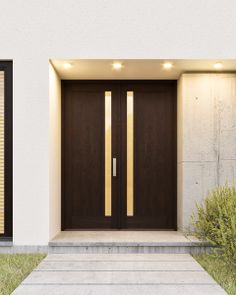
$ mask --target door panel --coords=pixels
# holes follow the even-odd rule
[[[109,175],[105,178],[105,138],[107,142],[106,148],[111,147],[111,134],[111,130],[106,130],[105,124],[110,120],[105,120],[106,116],[105,112],[109,109],[105,104],[109,104],[106,95],[106,91],[112,91],[112,99],[117,100],[117,89],[109,85],[101,84],[79,83],[63,83],[63,119],[62,117],[63,130],[62,134],[63,140],[62,162],[63,166],[63,174],[62,178],[63,188],[63,229],[90,228],[110,228],[117,224],[114,220],[116,216],[111,214],[111,208],[109,208],[109,190],[111,187],[111,179],[109,183]],[[112,211],[117,209],[113,201],[114,207]],[[110,186],[105,191],[105,185]],[[113,142],[115,148],[116,142]]]
[[[122,134],[123,135],[122,148],[124,166],[122,171],[123,179],[122,192],[123,196],[122,227],[127,228],[147,228],[170,229],[176,229],[176,83],[172,81],[160,81],[156,83],[147,82],[122,85],[121,95],[123,101],[122,106],[122,119],[123,123]],[[132,154],[129,150],[129,139],[130,133],[127,128],[128,123],[127,116],[127,95],[131,90],[133,93],[133,141],[133,159],[130,159]],[[133,160],[133,215],[129,208],[127,187],[129,178],[126,174],[130,170],[125,168],[130,166]]]
[[[97,228],[137,228],[176,229],[176,81],[63,81],[62,119],[62,229]],[[113,171],[112,158],[116,159],[116,176],[110,175]],[[109,106],[109,94],[111,104]]]

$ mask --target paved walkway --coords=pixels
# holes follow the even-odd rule
[[[203,269],[189,254],[50,254],[40,264],[22,283],[13,293],[15,295],[76,295],[139,295],[143,294],[148,295],[160,294],[167,295],[174,294],[185,295],[220,295],[226,294],[223,290]]]

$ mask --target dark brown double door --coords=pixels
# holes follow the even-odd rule
[[[176,81],[62,81],[62,230],[87,229],[176,229],[176,105]]]

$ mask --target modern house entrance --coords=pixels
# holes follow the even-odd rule
[[[176,80],[132,81],[128,80],[120,81],[73,81],[63,80],[62,85],[62,230],[91,229],[157,229],[176,230],[177,223],[176,186],[177,179],[176,164],[176,127],[177,123],[176,114]]]
[[[234,184],[236,172],[235,102],[236,92],[236,60],[221,60],[222,69],[213,71],[219,60],[205,60],[113,59],[82,59],[54,59],[49,61],[49,82],[44,63],[38,64],[37,81],[27,88],[20,78],[15,79],[15,88],[18,92],[15,101],[15,129],[14,149],[11,148],[12,134],[12,110],[13,92],[11,61],[3,61],[11,64],[9,70],[1,66],[0,73],[0,95],[2,103],[2,125],[4,133],[4,143],[2,167],[2,194],[0,198],[0,235],[6,251],[23,251],[22,246],[34,246],[37,251],[39,245],[61,253],[70,252],[116,251],[179,252],[181,247],[187,252],[200,250],[194,239],[183,236],[191,231],[191,215],[196,212],[196,203],[200,205],[210,190],[225,183]],[[24,81],[32,81],[28,69],[24,74]],[[17,60],[16,76],[18,76],[19,65],[29,61]],[[11,152],[15,153],[13,171]],[[176,179],[178,188],[176,199]],[[121,65],[117,71],[115,65]],[[31,185],[25,185],[25,179]],[[176,232],[176,218],[178,228]]]

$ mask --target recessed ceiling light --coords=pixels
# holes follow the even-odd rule
[[[213,65],[215,69],[217,69],[218,70],[223,68],[223,64],[220,62],[218,62]]]
[[[72,66],[72,64],[67,62],[68,63],[64,63],[63,65],[65,69],[70,69]]]
[[[118,70],[119,70],[123,67],[122,63],[118,62],[114,62],[113,65],[112,63],[113,69]]]
[[[173,68],[173,64],[170,62],[165,62],[164,64],[163,62],[163,67],[165,70],[169,70]]]

